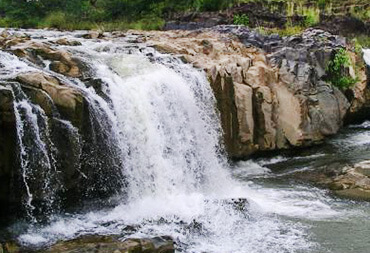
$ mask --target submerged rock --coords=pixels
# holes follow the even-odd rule
[[[325,188],[329,188],[335,195],[349,199],[370,201],[370,161],[365,161],[352,165],[332,164],[325,167],[319,168],[316,170],[305,171],[296,173],[292,175],[293,178],[311,182]]]
[[[354,165],[351,167],[346,167],[342,170],[342,174],[333,178],[333,182],[329,183],[329,188],[335,192],[339,196],[353,199],[364,200],[370,201],[370,161],[364,161]]]
[[[171,237],[166,236],[150,238],[138,239],[127,239],[123,241],[119,240],[119,237],[115,236],[105,236],[91,235],[89,236],[84,236],[80,238],[72,240],[59,242],[56,244],[45,250],[38,251],[38,253],[70,253],[74,252],[95,253],[160,253],[171,253],[175,252],[174,247],[174,243]]]

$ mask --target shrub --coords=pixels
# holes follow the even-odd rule
[[[57,12],[52,12],[46,17],[44,22],[46,26],[54,28],[65,28],[65,27],[68,22],[65,13],[59,11]]]
[[[357,82],[357,78],[353,78],[344,73],[344,68],[352,66],[351,65],[351,61],[349,56],[346,50],[342,48],[335,53],[334,59],[329,62],[326,69],[327,70],[328,80],[331,83],[341,89],[347,89],[349,88]]]
[[[310,27],[316,25],[320,20],[319,13],[314,9],[309,8],[305,13],[304,22],[303,26]]]
[[[249,17],[245,14],[241,14],[243,15],[236,14],[235,16],[234,14],[233,23],[236,25],[241,25],[248,26],[249,24]]]
[[[230,0],[197,0],[194,2],[194,6],[197,10],[202,11],[215,11],[223,9],[227,7],[228,7]]]

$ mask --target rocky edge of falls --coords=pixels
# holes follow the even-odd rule
[[[143,34],[147,42],[162,52],[175,54],[197,67],[204,70],[207,74],[217,100],[224,132],[224,140],[229,156],[233,158],[243,158],[257,151],[267,151],[307,146],[322,142],[326,137],[336,134],[343,125],[344,121],[348,122],[368,117],[366,110],[369,105],[369,91],[367,87],[368,82],[365,65],[362,58],[351,52],[352,48],[346,43],[346,39],[318,29],[309,29],[299,35],[281,38],[277,35],[264,36],[245,27],[229,26],[220,26],[216,28],[188,32],[184,31],[149,32]],[[337,51],[342,48],[346,48],[350,51],[352,66],[344,67],[344,71],[357,80],[356,84],[346,90],[342,90],[327,82],[327,67]]]
[[[105,33],[91,32],[84,35],[84,39],[101,40],[109,40],[124,37],[129,33],[136,36],[132,43],[144,43],[163,53],[168,53],[176,56],[200,69],[205,71],[215,95],[223,129],[225,147],[230,158],[244,158],[256,152],[295,148],[321,143],[326,137],[336,134],[344,123],[368,118],[369,96],[367,69],[362,59],[347,42],[345,38],[317,29],[309,29],[299,35],[281,38],[277,35],[264,36],[245,27],[231,26],[219,26],[214,28],[191,31],[131,31],[127,33]],[[93,79],[88,66],[80,58],[56,45],[79,46],[79,42],[64,38],[45,42],[38,42],[21,32],[11,33],[4,31],[0,36],[0,49],[36,66],[40,70],[23,73],[11,78],[0,80],[0,206],[10,207],[0,211],[8,213],[21,203],[16,188],[20,188],[17,182],[16,155],[17,137],[14,107],[14,87],[19,87],[32,103],[40,105],[47,117],[52,123],[55,112],[63,119],[69,121],[81,133],[83,138],[89,138],[89,110],[83,92],[64,81],[63,76],[77,79],[100,93],[102,80]],[[74,177],[77,160],[72,150],[62,149],[68,142],[62,131],[56,131],[54,138],[60,152],[60,165],[67,171],[65,188],[77,199],[85,194],[78,187],[85,184]],[[344,67],[342,71],[357,80],[356,84],[344,91],[327,82],[327,66],[341,47],[348,50],[352,64]],[[95,184],[99,186],[100,178],[94,175]],[[102,181],[102,189],[110,188]],[[98,192],[97,195],[108,194],[108,192]],[[49,62],[49,66],[45,66],[45,60]]]

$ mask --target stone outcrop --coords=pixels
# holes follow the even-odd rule
[[[53,105],[57,106],[59,112],[63,118],[70,120],[74,125],[81,128],[82,124],[84,107],[84,99],[82,93],[77,89],[62,83],[61,81],[56,78],[41,72],[26,72],[28,73],[23,73],[17,76],[16,80],[20,82],[24,88],[25,92],[30,96],[34,103],[41,106],[47,115],[52,116]]]
[[[0,89],[0,207],[1,218],[11,214],[15,216],[22,212],[22,204],[25,200],[26,190],[23,182],[18,139],[17,133],[16,118],[14,107],[15,103],[27,98],[32,104],[32,117],[36,117],[39,125],[38,134],[49,150],[49,159],[55,167],[48,168],[48,162],[28,166],[35,166],[29,169],[34,180],[28,186],[33,192],[33,200],[40,209],[34,214],[46,211],[45,206],[42,202],[46,194],[40,185],[43,181],[48,169],[55,169],[62,172],[54,182],[53,189],[58,193],[60,198],[67,198],[72,202],[64,204],[66,207],[75,206],[79,199],[86,199],[87,195],[93,198],[104,198],[117,191],[117,187],[122,181],[118,162],[114,159],[118,156],[113,154],[116,150],[111,145],[100,128],[102,124],[92,117],[91,107],[83,90],[67,79],[71,77],[78,78],[85,82],[86,86],[93,86],[98,90],[101,85],[101,80],[89,78],[89,69],[70,53],[59,48],[50,42],[36,42],[24,33],[9,33],[5,31],[0,34],[0,48],[40,67],[26,73],[26,71],[9,75],[0,62],[0,69],[5,75],[1,76]],[[63,39],[55,42],[59,44],[77,46],[76,41]],[[22,121],[31,114],[20,108],[18,114]],[[42,158],[36,149],[36,155],[29,148],[30,156],[36,160]],[[26,123],[27,133],[24,141],[28,143],[30,138],[35,138],[29,134],[29,123]],[[104,171],[111,170],[107,175],[95,173],[103,167],[107,167]],[[67,77],[63,77],[50,71],[45,71],[47,61],[50,69]],[[64,70],[53,68],[60,63],[65,64]],[[42,114],[37,110],[38,106],[42,109]],[[61,189],[59,183],[63,184],[65,188]],[[105,181],[112,176],[108,183]],[[90,186],[100,184],[94,188]]]
[[[35,64],[36,64],[42,67],[46,66],[45,60],[50,62],[49,68],[54,71],[61,74],[71,77],[76,77],[81,78],[83,73],[81,69],[85,67],[83,63],[78,59],[72,56],[69,52],[62,50],[53,48],[53,44],[48,42],[37,42],[30,39],[29,37],[25,36],[18,37],[14,36],[7,36],[0,38],[0,47],[4,50],[12,53],[21,58],[24,58]],[[58,44],[64,44],[77,45],[75,41],[68,42],[64,40],[60,39],[53,43]]]
[[[306,171],[299,172],[292,176],[292,178],[297,179],[304,181],[308,181],[321,187],[328,188],[332,191],[332,193],[340,197],[357,200],[361,200],[370,201],[370,161],[366,160],[358,163],[346,165],[335,163],[327,166],[321,167],[315,170]]]
[[[226,147],[230,156],[235,158],[244,157],[256,151],[272,150],[300,146],[306,146],[322,142],[325,137],[337,133],[343,123],[345,116],[353,115],[368,103],[366,77],[364,68],[358,69],[359,80],[354,87],[343,91],[332,85],[327,80],[326,67],[337,51],[347,46],[344,38],[332,35],[321,30],[309,29],[300,35],[284,38],[275,35],[263,36],[245,27],[225,26],[220,26],[209,30],[189,32],[185,31],[149,32],[144,34],[147,42],[160,51],[179,55],[185,60],[193,65],[206,71],[217,99],[223,128]],[[354,69],[351,65],[346,71],[354,75]]]
[[[370,161],[364,161],[354,165],[351,167],[345,166],[341,171],[340,175],[333,178],[331,183],[329,184],[329,188],[334,191],[336,195],[343,197],[354,199],[370,201]]]
[[[175,251],[173,239],[169,236],[153,237],[155,238],[129,239],[123,240],[118,236],[112,236],[86,235],[79,238],[65,241],[61,241],[45,249],[40,250],[24,249],[15,243],[13,242],[7,242],[0,245],[0,252],[9,253],[34,252],[35,253],[73,253],[77,252],[92,253],[161,253],[174,253]]]
[[[39,253],[71,253],[73,252],[100,253],[110,252],[119,253],[175,253],[174,247],[174,243],[172,238],[164,236],[147,239],[127,239],[121,242],[118,237],[112,236],[85,236],[84,237],[68,241],[61,242],[56,244],[52,246],[48,249],[43,251],[39,251]]]

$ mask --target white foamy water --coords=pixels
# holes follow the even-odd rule
[[[130,237],[141,237],[169,235],[175,239],[179,252],[250,252],[272,253],[285,252],[308,252],[318,247],[311,237],[308,225],[296,220],[324,220],[343,216],[331,204],[325,192],[305,188],[275,189],[265,188],[250,182],[242,182],[232,176],[220,143],[222,133],[215,107],[215,100],[205,74],[189,65],[145,47],[139,50],[125,41],[106,42],[86,41],[79,39],[84,45],[77,47],[64,47],[83,58],[93,70],[95,77],[103,81],[102,91],[110,100],[104,100],[91,88],[87,88],[77,79],[71,85],[78,85],[86,94],[93,115],[101,125],[99,129],[107,133],[108,142],[120,150],[116,154],[120,159],[126,184],[123,190],[122,203],[108,210],[97,210],[83,214],[66,214],[52,217],[50,224],[30,226],[18,239],[25,245],[41,245],[86,234],[122,234],[123,229],[129,225],[138,228]],[[269,173],[264,163],[240,162],[236,175],[241,177]],[[21,62],[18,70],[12,70],[10,64],[5,64],[9,73],[25,70],[29,67]],[[60,37],[61,33],[41,33],[47,36]],[[285,158],[279,158],[268,163],[280,162]],[[111,124],[105,126],[104,115]]]
[[[370,65],[370,49],[363,49],[364,56],[364,60],[369,67]]]

